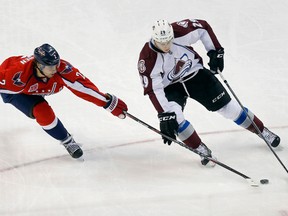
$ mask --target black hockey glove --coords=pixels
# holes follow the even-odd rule
[[[176,119],[176,115],[173,111],[172,113],[162,113],[158,114],[158,116],[160,123],[160,129],[162,133],[174,139],[176,139],[175,133],[177,135],[178,127],[179,126]],[[172,141],[163,136],[162,137],[164,144],[166,144],[166,142],[169,146],[172,142]]]
[[[224,48],[219,48],[215,50],[211,50],[206,54],[209,56],[210,60],[208,64],[212,73],[217,74],[218,69],[222,72],[224,68]]]

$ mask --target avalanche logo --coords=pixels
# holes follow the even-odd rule
[[[186,60],[188,61],[179,60],[174,68],[174,70],[170,71],[167,76],[168,80],[173,81],[174,79],[174,81],[181,78],[191,69],[192,65],[192,60],[190,59]]]
[[[22,87],[26,84],[22,82],[20,76],[21,78],[22,71],[15,73],[12,79],[13,80],[13,84],[19,87]]]

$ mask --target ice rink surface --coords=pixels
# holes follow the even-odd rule
[[[122,120],[116,118],[101,108],[78,98],[66,89],[60,93],[46,98],[58,116],[77,141],[83,144],[85,162],[74,161],[60,144],[48,136],[34,121],[27,118],[11,106],[2,103],[0,107],[1,128],[0,133],[0,216],[57,216],[61,215],[112,216],[288,216],[288,175],[267,146],[259,137],[244,130],[215,113],[209,112],[191,99],[186,106],[185,114],[201,136],[202,140],[209,146],[220,161],[258,181],[263,178],[269,178],[270,184],[256,188],[249,186],[243,178],[219,166],[212,169],[201,167],[198,155],[176,144],[165,146],[158,135],[129,118]],[[243,104],[250,109],[273,131],[282,138],[281,147],[274,150],[284,164],[288,167],[288,60],[288,35],[287,20],[288,2],[284,0],[241,0],[232,1],[226,0],[199,1],[194,0],[166,1],[150,0],[141,1],[123,0],[90,1],[76,0],[0,0],[0,39],[1,43],[0,62],[11,55],[31,55],[35,47],[47,42],[56,48],[62,58],[69,61],[98,86],[101,91],[116,94],[128,104],[130,113],[158,128],[157,115],[148,98],[144,97],[137,70],[137,61],[140,50],[150,36],[150,28],[155,20],[165,18],[171,22],[189,18],[205,19],[209,22],[225,50],[225,69],[223,74]],[[198,43],[194,47],[203,58],[206,65],[208,59],[202,43]]]

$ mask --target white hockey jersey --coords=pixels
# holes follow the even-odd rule
[[[174,39],[169,52],[165,53],[156,48],[152,39],[144,45],[140,53],[138,64],[138,70],[144,89],[144,93],[149,95],[150,99],[158,113],[167,112],[181,112],[181,107],[177,107],[176,102],[169,102],[165,96],[164,89],[167,86],[177,82],[181,82],[194,77],[203,66],[202,58],[198,54],[190,45],[193,44],[200,40],[207,51],[221,48],[221,46],[209,24],[203,20],[193,20],[187,19],[179,22],[172,23],[174,34]],[[182,118],[178,120],[181,122]]]

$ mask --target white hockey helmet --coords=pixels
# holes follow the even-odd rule
[[[166,20],[160,19],[162,20],[157,20],[152,27],[152,39],[160,43],[166,43],[173,39],[174,38],[174,34],[172,25]]]

